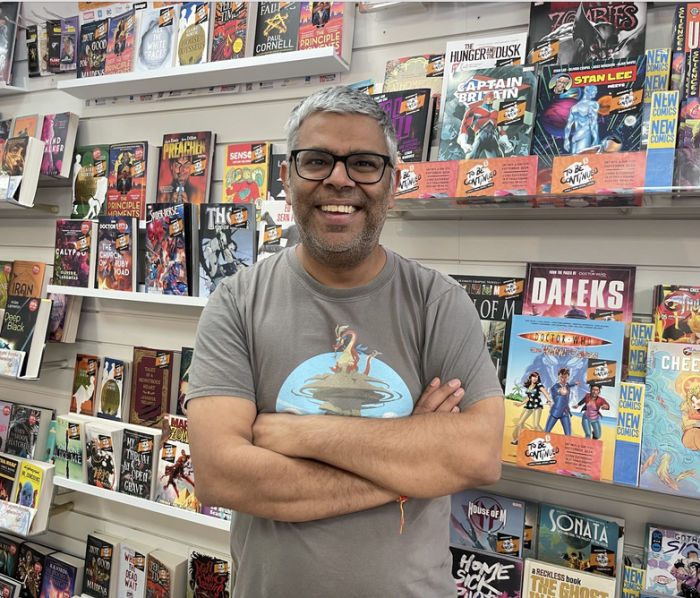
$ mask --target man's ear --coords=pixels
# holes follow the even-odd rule
[[[282,181],[285,194],[285,200],[288,205],[291,205],[291,195],[288,182],[289,169],[289,165],[288,160],[284,160],[280,165],[280,177]]]

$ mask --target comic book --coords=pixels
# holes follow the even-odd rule
[[[133,8],[123,13],[110,18],[109,23],[107,49],[105,64],[105,74],[126,73],[133,71],[135,40],[135,13]]]
[[[280,170],[282,162],[286,161],[287,157],[285,153],[277,151],[275,147],[271,147],[270,168],[268,183],[268,190],[267,199],[270,200],[286,201],[286,194],[280,174]]]
[[[675,152],[674,175],[673,182],[674,186],[686,190],[700,187],[700,148],[677,148]]]
[[[16,480],[19,472],[20,460],[11,456],[4,454],[0,454],[0,501],[6,502],[12,500],[16,494]],[[5,571],[0,570],[1,573],[9,574]]]
[[[108,187],[109,145],[99,144],[76,147],[73,159],[72,184],[73,189],[71,218],[78,219],[89,219],[106,214],[106,202]]]
[[[645,589],[660,594],[684,596],[682,585],[691,573],[687,566],[692,562],[700,562],[700,530],[682,530],[658,525],[654,523],[647,523],[645,533],[645,552],[643,564],[646,568]]]
[[[250,7],[248,2],[216,2],[213,26],[211,56],[211,61],[217,61],[245,57],[248,18]]]
[[[550,168],[555,156],[588,153],[632,152],[641,149],[642,127],[642,102],[646,71],[646,55],[635,58],[624,58],[578,64],[550,65],[543,66],[540,73],[537,98],[537,117],[532,140],[532,153],[539,156],[540,168]]]
[[[101,419],[92,419],[86,423],[84,430],[85,436],[85,456],[84,463],[86,484],[112,491],[117,491],[121,466],[122,445],[124,429],[120,423]]]
[[[206,596],[210,598],[227,598],[230,594],[232,589],[234,573],[232,560],[229,555],[208,549],[192,546],[188,550],[188,565],[187,598],[195,598],[201,596]]]
[[[614,598],[616,594],[616,580],[608,577],[578,570],[570,565],[561,566],[529,558],[524,560],[523,573],[522,595],[531,598],[571,598],[573,594],[577,596],[595,596],[599,598]]]
[[[210,180],[212,175],[215,135],[210,130],[186,133],[168,133],[164,135],[158,174],[158,203],[175,203],[180,202],[197,204],[206,203],[209,197]]]
[[[5,400],[0,400],[0,451],[5,451],[5,445],[6,445],[10,419],[13,403]]]
[[[118,571],[117,592],[115,598],[145,598],[146,586],[146,566],[147,556],[154,548],[153,546],[129,539],[123,539],[120,544]]]
[[[494,277],[483,277],[453,274],[452,277],[459,282],[472,299],[479,315],[490,355],[497,369],[499,377],[503,385],[506,373],[505,368],[509,343],[509,323],[512,315],[522,313],[524,278]]]
[[[88,77],[101,76],[105,74],[105,66],[107,51],[109,24],[109,19],[102,19],[83,23],[80,28],[80,42],[77,67],[77,78],[83,78]]]
[[[12,83],[12,71],[16,37],[17,37],[17,23],[20,12],[20,2],[7,2],[3,4],[0,14],[0,26],[4,31],[5,41],[0,47],[0,82],[9,85]]]
[[[85,566],[84,560],[63,552],[55,552],[47,557],[45,564],[45,568],[42,585],[42,590],[40,596],[47,596],[68,595],[72,596],[81,591]]]
[[[619,58],[644,54],[645,43],[647,7],[645,2],[533,2],[530,9],[529,38],[527,62],[545,64],[572,64],[610,58]]]
[[[193,205],[180,203],[147,204],[145,256],[146,261],[145,284],[147,293],[178,295],[184,296],[195,295],[193,286],[192,223]]]
[[[451,160],[519,156],[529,155],[536,107],[536,96],[537,78],[533,67],[515,65],[477,69],[462,69],[452,72],[445,68],[441,106],[442,114],[438,160]]]
[[[301,2],[270,2],[266,1],[257,3],[257,11],[255,31],[254,50],[254,56],[276,53],[296,51],[298,45],[299,25]]]
[[[28,297],[9,295],[0,328],[0,348],[10,353],[9,361],[13,370],[16,366],[18,371],[13,371],[10,375],[36,379],[39,375],[45,348],[51,310],[51,300],[37,297]]]
[[[129,411],[130,365],[128,361],[107,356],[103,356],[96,396],[96,413],[97,417],[118,421],[128,419],[126,415]]]
[[[640,322],[632,321],[630,324],[629,343],[627,376],[627,381],[644,383],[646,374],[647,354],[648,343],[653,340],[654,330],[654,324],[650,322]]]
[[[177,30],[175,16],[175,6],[162,6],[155,8],[143,8],[136,11],[136,17],[138,24],[137,33],[138,39],[134,71],[139,72],[150,72],[172,67],[174,63],[175,49],[177,41]]]
[[[624,520],[616,517],[571,509],[543,503],[540,508],[538,547],[538,559],[555,564],[602,575],[615,579],[618,571],[623,567]]]
[[[227,146],[222,188],[222,203],[253,203],[257,205],[267,197],[267,192],[269,175],[271,144],[266,142],[232,144]]]
[[[82,482],[86,481],[83,466],[83,461],[85,446],[85,426],[88,418],[73,413],[57,415],[56,420],[56,442],[54,463],[55,467],[55,476]]]
[[[156,465],[159,453],[161,437],[161,430],[139,426],[130,425],[124,428],[118,490],[122,493],[142,498],[146,500],[153,500],[156,481]]]
[[[97,262],[96,285],[98,289],[129,291],[137,291],[137,282],[136,278],[137,254],[136,246],[137,240],[137,221],[134,217],[122,216],[99,216],[97,227]]]
[[[659,284],[654,286],[652,297],[652,319],[654,327],[653,340],[658,342],[681,343],[700,343],[700,286],[669,284]]]
[[[291,206],[285,202],[275,200],[269,201],[261,202],[261,218],[258,224],[258,235],[257,260],[265,259],[287,247],[292,247],[300,242],[299,232],[294,218],[294,214]]]
[[[77,49],[79,46],[79,20],[77,14],[76,16],[66,17],[61,19],[61,42],[59,64],[60,72],[75,71],[77,67],[78,54]],[[66,154],[68,155],[72,153],[72,152]]]
[[[189,440],[187,425],[187,418],[168,414],[164,416],[165,421],[163,427],[164,432],[161,442],[158,464],[156,486],[154,500],[164,504],[170,504],[187,510],[201,512],[201,505],[195,495],[195,476],[190,457]]]
[[[414,89],[380,93],[371,95],[385,110],[391,118],[398,137],[398,155],[402,162],[411,162],[426,161],[428,158],[433,106],[431,99],[431,90],[427,88]]]
[[[635,566],[625,564],[623,576],[621,598],[640,598],[641,591],[644,591],[645,577],[645,569]]]
[[[223,278],[234,274],[241,268],[251,266],[255,260],[256,251],[255,244],[255,208],[253,204],[209,203],[200,205],[199,232],[199,296],[206,297],[212,292]]]
[[[79,118],[77,114],[69,112],[49,114],[44,116],[41,139],[45,143],[40,173],[43,175],[65,178],[69,176],[72,165],[71,161],[78,127]]]
[[[696,474],[700,469],[700,400],[700,346],[678,342],[669,343],[649,342],[640,463],[639,487],[651,490],[684,496],[695,497],[700,496],[700,480]]]
[[[120,539],[107,533],[94,531],[88,534],[85,555],[85,566],[82,590],[82,595],[94,598],[103,598],[116,595],[118,572],[118,559],[120,552]]]
[[[355,5],[342,2],[318,3],[314,2],[301,2],[299,21],[299,28],[297,48],[301,50],[330,46],[334,47],[338,56],[344,56],[348,54],[348,46],[352,47],[352,41]]]
[[[451,546],[464,547],[508,555],[514,557],[521,557],[524,526],[525,508],[523,502],[496,494],[476,489],[467,489],[451,495],[450,536]]]
[[[624,323],[611,320],[588,320],[540,316],[512,315],[505,389],[506,393],[506,410],[503,443],[503,461],[515,463],[521,451],[520,436],[526,429],[543,438],[551,432],[579,439],[588,438],[590,443],[602,445],[602,461],[600,474],[604,480],[612,480],[619,391],[621,377],[624,334]],[[527,439],[528,444],[533,440],[532,436]]]
[[[620,386],[620,393],[618,407],[613,475],[613,482],[634,486],[638,486],[639,474],[642,431],[644,412],[645,384],[623,381]]]
[[[132,216],[141,220],[145,219],[147,167],[148,141],[113,144],[109,146],[108,184],[107,193],[107,206],[106,213],[110,216]]]
[[[175,366],[173,352],[169,350],[161,350],[138,346],[133,351],[131,386],[128,423],[160,429],[164,416],[170,408],[170,403],[173,374]]]
[[[19,595],[22,598],[39,598],[40,594],[47,557],[57,550],[35,542],[27,541],[22,544],[18,553],[18,567],[14,579],[21,580],[22,589]]]
[[[177,45],[175,59],[175,66],[207,63],[209,58],[208,49],[210,23],[209,2],[198,2],[194,1],[182,3],[179,8]]]
[[[182,347],[181,352],[177,393],[177,402],[175,410],[176,415],[184,416],[185,414],[183,407],[184,402],[188,388],[190,371],[194,349],[191,347]]]
[[[75,360],[73,381],[72,386],[72,393],[69,411],[73,413],[90,416],[95,416],[95,406],[96,390],[100,365],[100,358],[95,355],[78,353]]]
[[[55,285],[88,288],[94,288],[96,275],[97,249],[97,222],[93,220],[74,220],[58,219],[56,223],[55,244],[54,251],[53,280]]]
[[[48,42],[48,70],[52,73],[60,73],[60,67],[61,33],[61,18],[56,19],[50,19],[46,21],[46,27]]]
[[[152,550],[147,556],[146,567],[146,598],[168,598],[173,597],[182,598],[187,581],[187,557],[171,553],[161,549]]]
[[[43,295],[46,289],[47,281],[47,268],[44,262],[24,260],[16,260],[9,262],[10,268],[6,263],[3,268],[3,272],[7,277],[5,304],[0,304],[4,310],[7,301],[7,297],[12,296],[38,297]]]

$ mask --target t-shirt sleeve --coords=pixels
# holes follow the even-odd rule
[[[255,402],[255,387],[252,374],[245,320],[245,305],[237,285],[221,283],[211,295],[203,311],[198,325],[185,404],[192,398],[206,396],[228,396],[244,398]]]
[[[486,341],[476,309],[467,293],[459,285],[451,285],[440,297],[427,306],[425,351],[423,355],[425,373],[438,372],[443,383],[453,378],[461,379],[466,393],[460,403],[460,407],[464,408],[473,403],[491,396],[502,396],[503,392],[498,379],[497,373],[487,349]]]

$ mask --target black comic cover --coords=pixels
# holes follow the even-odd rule
[[[537,103],[537,119],[535,124],[532,145],[532,153],[539,156],[539,168],[551,167],[554,156],[586,153],[637,152],[641,148],[642,131],[642,104],[646,67],[646,56],[635,58],[619,59],[575,65],[543,65],[540,75]]]
[[[80,78],[104,75],[107,50],[108,32],[108,19],[88,22],[82,25],[80,31],[80,48],[78,60],[77,77]]]
[[[403,162],[426,161],[428,157],[430,128],[431,124],[433,103],[431,99],[431,90],[427,88],[396,91],[374,94],[372,96],[385,110],[391,118],[397,133],[398,141],[398,154]]]
[[[531,5],[527,62],[546,64],[572,64],[619,58],[637,57],[645,52],[646,14],[647,8],[645,2],[536,2]]]

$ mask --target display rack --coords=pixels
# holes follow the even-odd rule
[[[8,85],[3,82],[0,86],[0,96],[7,96],[26,93],[29,91],[23,87]]]
[[[130,301],[184,306],[203,307],[207,302],[207,297],[197,297],[170,295],[163,295],[151,293],[121,291],[52,285],[47,285],[47,292],[52,293],[113,300]]]

